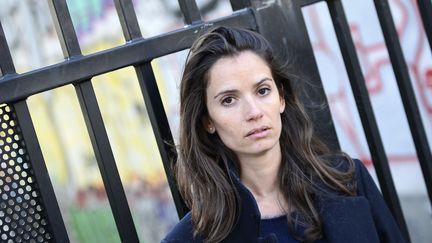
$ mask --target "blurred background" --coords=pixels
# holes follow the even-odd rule
[[[42,150],[71,242],[120,242],[115,224],[73,86],[65,86],[28,98],[28,104]],[[134,69],[130,67],[92,78],[102,114],[135,223],[141,242],[158,242],[178,220],[152,130]],[[376,117],[404,213],[413,242],[429,242],[432,237],[432,211],[394,76],[372,0],[350,0],[343,2]],[[303,13],[342,148],[352,156],[363,160],[374,177],[374,171],[366,142],[326,4],[319,3],[303,8]],[[22,73],[64,61],[63,55],[51,17],[47,1],[35,0],[1,0],[0,17],[17,72]],[[410,73],[423,121],[430,144],[432,139],[432,63],[431,52],[423,30],[415,0],[389,0],[393,16]],[[90,54],[121,45],[125,43],[113,0],[67,0],[69,9],[83,54]],[[178,84],[187,54],[187,50],[152,61],[164,106],[175,140],[177,136],[179,119],[178,110]],[[177,0],[133,0],[143,36],[147,38],[184,27]],[[229,0],[197,0],[204,20],[212,20],[232,13]]]

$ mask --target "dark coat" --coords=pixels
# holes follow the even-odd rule
[[[322,221],[325,238],[328,243],[377,243],[381,242],[392,243],[404,242],[397,226],[378,189],[364,165],[358,160],[354,160],[356,169],[355,175],[355,179],[357,186],[357,196],[346,196],[340,195],[329,190],[325,193],[317,193],[315,197],[316,205]],[[241,198],[241,209],[239,221],[235,226],[233,230],[223,242],[231,242],[235,243],[246,242],[250,243],[271,242],[278,242],[274,234],[263,237],[259,237],[260,215],[258,207],[254,198],[250,192],[240,181],[237,176],[233,176],[235,185]],[[192,231],[191,216],[189,212],[161,242],[164,243],[174,243],[203,242],[200,237],[193,238]]]

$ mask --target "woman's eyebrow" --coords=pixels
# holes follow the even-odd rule
[[[230,93],[235,93],[239,91],[236,89],[230,89],[228,90],[224,90],[220,92],[216,95],[214,96],[214,100],[215,99],[219,96]]]
[[[257,87],[261,85],[263,83],[267,81],[271,81],[272,83],[273,79],[271,78],[266,77],[257,82],[254,86]]]
[[[218,93],[214,96],[214,100],[215,99],[220,96],[226,94],[231,93],[235,93],[239,91],[236,89],[227,89],[229,90],[224,90]],[[268,81],[272,82],[273,80],[273,79],[266,77],[262,79],[255,84],[254,85],[255,88],[260,86],[263,83],[267,81]]]

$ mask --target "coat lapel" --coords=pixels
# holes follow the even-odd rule
[[[339,196],[334,194],[330,196],[317,196],[317,207],[322,218],[325,236],[329,243],[362,243],[366,242],[371,243],[379,243],[379,237],[378,237],[372,216],[369,203],[365,197],[355,197]]]

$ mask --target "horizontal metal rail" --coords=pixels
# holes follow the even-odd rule
[[[56,64],[43,68],[18,75],[11,75],[7,74],[0,79],[0,103],[6,103],[22,99],[38,93],[56,88],[64,85],[78,83],[90,79],[95,76],[102,74],[128,66],[137,65],[151,61],[153,59],[189,48],[197,35],[201,30],[213,25],[221,25],[242,27],[252,29],[256,29],[256,24],[252,10],[246,9],[234,13],[230,16],[213,21],[210,23],[202,23],[194,25],[159,36],[146,39],[136,39],[121,46],[84,56],[75,56],[68,59],[64,62]]]

